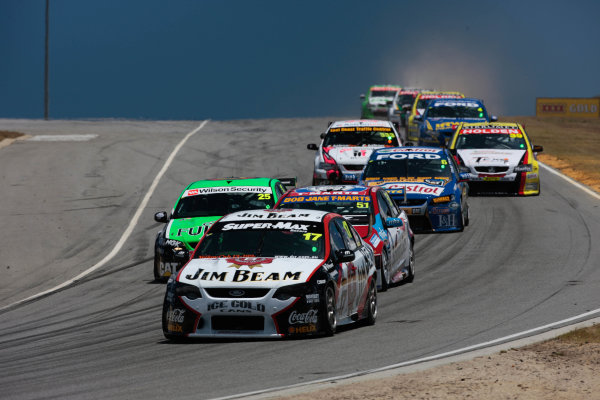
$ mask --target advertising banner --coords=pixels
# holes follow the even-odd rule
[[[536,116],[541,117],[555,116],[566,117],[596,118],[600,117],[600,98],[536,98]]]

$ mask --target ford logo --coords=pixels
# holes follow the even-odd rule
[[[245,291],[243,290],[232,290],[228,292],[230,296],[236,297],[240,297],[244,295],[245,293]]]

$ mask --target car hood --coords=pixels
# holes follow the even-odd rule
[[[472,167],[481,166],[514,166],[519,163],[525,152],[525,150],[513,150],[491,149],[460,149],[456,151],[467,167],[468,166]]]
[[[263,257],[232,257],[228,258],[196,258],[187,263],[178,276],[178,281],[207,288],[231,287],[242,288],[246,287],[251,288],[275,288],[287,285],[306,282],[311,277],[313,273],[324,261],[323,259],[313,258]]]
[[[330,156],[339,164],[355,164],[366,165],[373,151],[385,147],[375,145],[373,146],[336,146],[325,149]]]
[[[454,131],[459,123],[463,122],[468,123],[487,122],[486,118],[425,118],[425,124],[428,130],[443,131]]]
[[[221,216],[211,216],[209,217],[183,218],[170,220],[166,228],[166,239],[178,240],[186,244],[188,250],[192,250],[197,242],[201,239],[211,225],[217,220],[221,218]]]

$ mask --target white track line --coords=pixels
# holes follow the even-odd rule
[[[136,211],[128,226],[115,246],[110,253],[97,263],[73,278],[45,291],[38,293],[0,308],[1,311],[22,303],[27,302],[40,297],[57,291],[70,285],[100,268],[112,259],[121,249],[125,242],[131,234],[140,217],[156,188],[159,181],[165,173],[173,161],[178,152],[188,139],[203,128],[207,124],[209,120],[205,120],[200,125],[185,136],[174,149],[153,181],[145,196]]]
[[[557,170],[543,163],[539,162],[540,165],[549,172],[562,178],[568,182],[582,190],[588,194],[600,200],[600,194],[592,190],[586,186],[565,175]]]

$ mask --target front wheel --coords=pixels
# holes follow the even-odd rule
[[[414,281],[415,273],[415,262],[414,249],[414,245],[411,241],[410,248],[409,259],[408,274],[407,278],[404,280],[409,283],[410,283]]]
[[[388,284],[389,276],[389,264],[388,257],[386,251],[383,251],[381,257],[380,273],[381,275],[381,287],[380,291],[383,292],[387,291],[389,287],[389,282]]]
[[[371,280],[367,297],[367,301],[366,305],[367,311],[367,315],[364,321],[365,325],[374,325],[377,317],[377,293],[376,286],[374,280]]]
[[[325,300],[324,327],[324,331],[326,336],[331,336],[335,333],[337,326],[337,314],[336,307],[335,292],[332,286],[328,286],[325,293]]]

